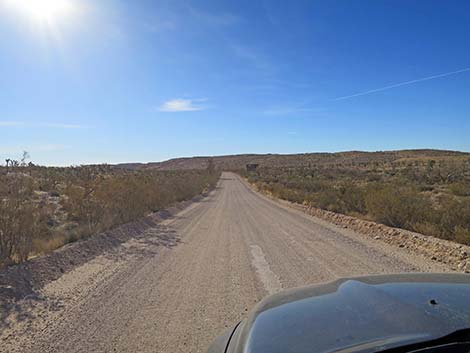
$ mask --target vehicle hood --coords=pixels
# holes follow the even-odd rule
[[[406,275],[376,276],[343,279],[327,284],[286,291],[269,297],[261,302],[239,328],[239,334],[233,337],[233,352],[242,353],[265,353],[370,352],[436,339],[470,327],[470,276],[457,274],[410,274]]]

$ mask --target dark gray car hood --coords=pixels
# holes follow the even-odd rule
[[[470,327],[470,279],[469,275],[447,274],[410,274],[412,275],[378,276],[344,279],[328,284],[286,291],[267,298],[261,302],[240,326],[237,333],[232,337],[229,352],[246,353],[282,353],[351,352],[374,352],[398,346],[436,339]]]

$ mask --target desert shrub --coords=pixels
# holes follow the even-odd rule
[[[314,206],[331,211],[336,212],[343,212],[340,204],[340,200],[338,191],[333,188],[329,188],[315,195],[312,202]]]
[[[24,168],[13,173],[0,174],[0,265],[12,262],[20,262],[26,260],[30,254],[50,251],[66,243],[101,232],[110,228],[142,217],[149,213],[168,207],[177,202],[189,199],[215,186],[221,174],[212,167],[207,170],[189,171],[155,171],[151,170],[131,171],[104,166],[86,166],[69,168],[50,168],[40,167]],[[55,227],[57,220],[57,212],[66,214],[64,222],[69,222],[71,227],[66,228]]]
[[[5,200],[0,203],[0,262],[10,262],[21,261],[27,258],[32,246],[32,239],[31,235],[34,231],[34,206],[30,203],[24,203],[17,199],[15,200]]]
[[[89,234],[99,231],[107,227],[103,223],[103,216],[106,205],[95,195],[95,189],[91,189],[87,187],[72,185],[68,185],[64,192],[66,199],[64,203],[64,208],[67,212],[70,220],[79,224],[86,229]]]
[[[412,188],[395,185],[375,185],[367,189],[365,196],[365,204],[368,212],[375,220],[388,226],[404,228],[413,230],[414,224],[425,222],[433,211],[431,203],[414,189]]]
[[[463,182],[465,181],[459,181],[461,182],[457,182],[450,185],[449,186],[450,191],[455,195],[460,196],[470,196],[470,183],[469,181]]]
[[[444,198],[441,202],[440,207],[438,210],[438,218],[435,223],[437,223],[439,228],[440,236],[445,239],[452,239],[455,232],[455,228],[459,221],[460,216],[457,212],[457,207],[460,205],[454,199],[448,198]]]
[[[461,226],[456,226],[455,231],[455,241],[466,245],[470,245],[470,228],[465,228]]]
[[[415,223],[413,226],[413,230],[419,233],[432,236],[443,238],[445,238],[442,234],[441,230],[439,226],[438,222],[426,221],[420,221],[422,222]]]
[[[305,195],[295,190],[285,188],[281,188],[277,193],[278,197],[289,201],[299,203],[303,203],[305,200]]]
[[[104,178],[98,177],[79,186],[70,184],[65,191],[66,198],[65,207],[69,214],[71,220],[88,227],[88,233],[94,233],[116,225],[134,220],[147,214],[169,206],[174,203],[189,199],[205,190],[214,186],[218,179],[218,173],[209,173],[203,172],[190,171],[186,172],[144,172],[128,173],[121,175],[109,175]]]
[[[346,183],[340,187],[339,192],[340,190],[340,197],[342,205],[343,213],[357,213],[362,214],[366,212],[366,207],[364,195],[362,188],[357,187],[350,183]]]
[[[454,240],[466,243],[462,240],[465,238],[466,231],[470,230],[470,200],[457,200],[449,197],[442,200],[442,204],[438,212],[438,216],[436,222],[438,224],[442,238]]]
[[[362,189],[351,184],[347,183],[338,187],[333,187],[325,188],[313,197],[312,204],[317,207],[335,212],[346,214],[363,214],[365,211],[365,203]]]
[[[371,219],[391,226],[404,228],[425,234],[466,243],[470,226],[470,160],[457,158],[447,160],[425,159],[394,161],[353,160],[340,163],[309,164],[308,166],[286,167],[261,167],[256,174],[248,174],[249,181],[279,197],[295,202],[306,202],[316,207],[332,211]]]
[[[3,263],[20,262],[25,260],[28,256],[32,249],[33,240],[41,237],[47,231],[45,225],[45,216],[42,210],[42,205],[34,199],[34,184],[32,179],[21,174],[4,176],[1,181],[2,187],[0,190],[0,265]]]

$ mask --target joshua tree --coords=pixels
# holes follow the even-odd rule
[[[6,160],[5,158],[6,165],[6,169],[8,174],[9,168],[13,169],[15,167],[19,166],[19,162],[16,160],[12,160],[14,159],[7,158]]]
[[[27,151],[23,151],[22,157],[21,160],[21,166],[27,166],[27,165],[26,161],[31,158],[30,157],[30,156],[28,152]]]
[[[5,158],[6,166],[6,172],[8,175],[9,166],[11,159],[7,158],[6,160]]]

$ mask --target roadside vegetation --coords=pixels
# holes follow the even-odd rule
[[[103,165],[62,168],[44,167],[8,160],[7,167],[0,167],[0,267],[8,264],[21,262],[35,255],[49,252],[67,243],[102,232],[118,225],[139,219],[150,213],[169,207],[178,202],[190,199],[214,187],[219,177],[211,163],[206,170],[164,171],[145,170],[135,171]]]
[[[276,197],[339,213],[350,215],[384,224],[470,245],[470,157],[444,157],[435,159],[429,158],[419,158],[415,159],[405,158],[394,161],[367,161],[360,163],[352,161],[327,165],[313,164],[303,167],[260,167],[256,173],[243,173],[251,183]]]

